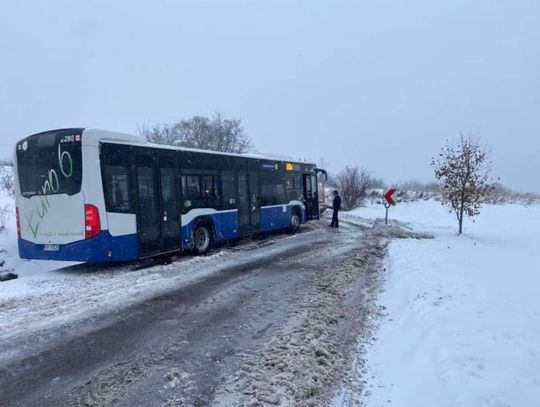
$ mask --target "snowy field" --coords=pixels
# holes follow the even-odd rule
[[[506,205],[485,205],[474,223],[467,218],[463,236],[458,236],[456,218],[437,202],[428,201],[401,205],[390,209],[390,218],[406,222],[416,230],[432,233],[436,238],[425,240],[395,240],[390,243],[384,287],[378,303],[386,309],[384,317],[378,321],[372,342],[358,358],[365,359],[365,365],[358,363],[357,381],[368,380],[361,396],[346,389],[339,394],[334,404],[339,405],[361,401],[368,406],[540,406],[540,206]],[[381,216],[385,211],[380,207],[360,208],[353,213],[366,218]]]

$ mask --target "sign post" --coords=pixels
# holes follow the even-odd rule
[[[391,206],[395,206],[397,202],[393,199],[393,195],[396,191],[396,189],[394,188],[390,188],[383,196],[385,201],[384,204],[386,210],[385,219],[385,224],[389,223],[388,222],[388,210]]]

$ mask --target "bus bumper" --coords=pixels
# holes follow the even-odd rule
[[[120,236],[111,236],[106,229],[95,237],[66,244],[58,245],[58,250],[50,251],[45,250],[45,244],[36,244],[20,238],[18,240],[19,256],[24,259],[52,260],[65,261],[92,262],[100,262],[123,261],[132,260],[137,258],[137,241],[136,234]]]

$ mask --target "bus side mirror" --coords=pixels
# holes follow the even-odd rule
[[[324,176],[324,180],[325,182],[328,181],[328,177],[327,172],[325,169],[315,168],[315,170],[318,176],[319,173],[323,175]]]

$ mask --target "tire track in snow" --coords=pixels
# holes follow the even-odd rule
[[[216,404],[224,406],[235,405],[255,406],[278,405],[312,406],[321,405],[329,401],[337,384],[341,380],[348,364],[348,355],[354,347],[357,336],[367,329],[367,315],[371,310],[380,278],[380,271],[387,244],[386,240],[366,234],[347,255],[328,260],[315,271],[310,290],[296,305],[295,316],[289,319],[285,325],[271,336],[264,339],[264,343],[244,357],[240,372],[219,389]]]

